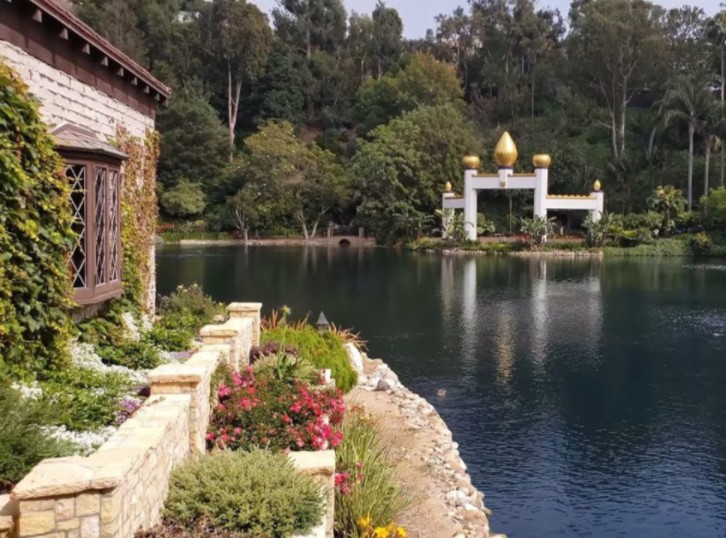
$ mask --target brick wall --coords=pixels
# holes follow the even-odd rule
[[[122,125],[134,136],[141,137],[145,136],[146,130],[154,130],[154,120],[115,99],[63,72],[48,65],[8,42],[0,40],[0,59],[14,69],[27,84],[32,94],[40,100],[42,116],[49,125],[54,126],[67,122],[88,128],[100,134],[103,139],[115,137],[117,126]]]

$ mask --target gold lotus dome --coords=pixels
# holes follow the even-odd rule
[[[480,160],[478,156],[473,155],[469,155],[464,157],[462,161],[464,165],[467,170],[478,170],[480,167]]]
[[[551,156],[547,154],[535,154],[532,161],[535,168],[549,168],[551,164]]]
[[[447,181],[445,185],[445,191],[448,192],[452,192],[453,187],[450,181]]]
[[[599,180],[595,180],[593,187],[595,191],[600,191],[602,186],[601,187],[601,183]]]
[[[518,159],[518,152],[515,144],[512,138],[508,132],[505,132],[500,139],[495,148],[494,157],[497,164],[500,168],[512,168]]]

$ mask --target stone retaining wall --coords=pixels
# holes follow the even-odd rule
[[[191,454],[204,451],[206,430],[209,422],[211,379],[220,364],[225,362],[237,369],[246,364],[250,348],[259,341],[260,303],[236,303],[230,307],[230,318],[225,324],[208,326],[201,330],[203,345],[185,364],[166,364],[150,372],[151,396],[133,417],[121,426],[109,440],[90,456],[48,459],[36,466],[14,489],[10,497],[0,497],[0,538],[6,533],[15,538],[132,538],[139,529],[149,528],[159,522],[173,468]]]

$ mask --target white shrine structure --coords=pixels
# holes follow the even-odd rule
[[[442,197],[442,207],[444,215],[444,229],[446,229],[456,210],[463,210],[466,232],[469,240],[477,240],[477,199],[479,190],[517,189],[527,189],[534,190],[534,216],[546,218],[548,210],[582,210],[589,211],[594,221],[599,221],[604,210],[604,196],[599,180],[593,184],[594,191],[588,195],[552,195],[548,193],[548,172],[551,161],[551,156],[544,154],[533,155],[534,173],[519,174],[513,172],[513,167],[518,158],[517,148],[509,133],[505,132],[496,146],[494,155],[498,168],[498,174],[479,174],[480,160],[477,156],[467,156],[462,160],[466,169],[464,177],[464,192],[463,197],[454,193],[450,182],[446,183],[446,191]]]

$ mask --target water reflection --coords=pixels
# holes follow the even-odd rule
[[[268,308],[288,303],[296,314],[324,310],[332,321],[362,330],[373,354],[389,361],[406,384],[432,400],[452,429],[476,484],[486,492],[494,529],[506,532],[513,538],[566,537],[726,538],[726,287],[723,266],[691,264],[678,260],[537,260],[483,257],[416,255],[387,250],[348,249],[211,249],[161,249],[158,262],[159,292],[166,293],[180,283],[199,282],[219,300],[262,300]],[[438,388],[448,388],[445,399],[435,398]]]

